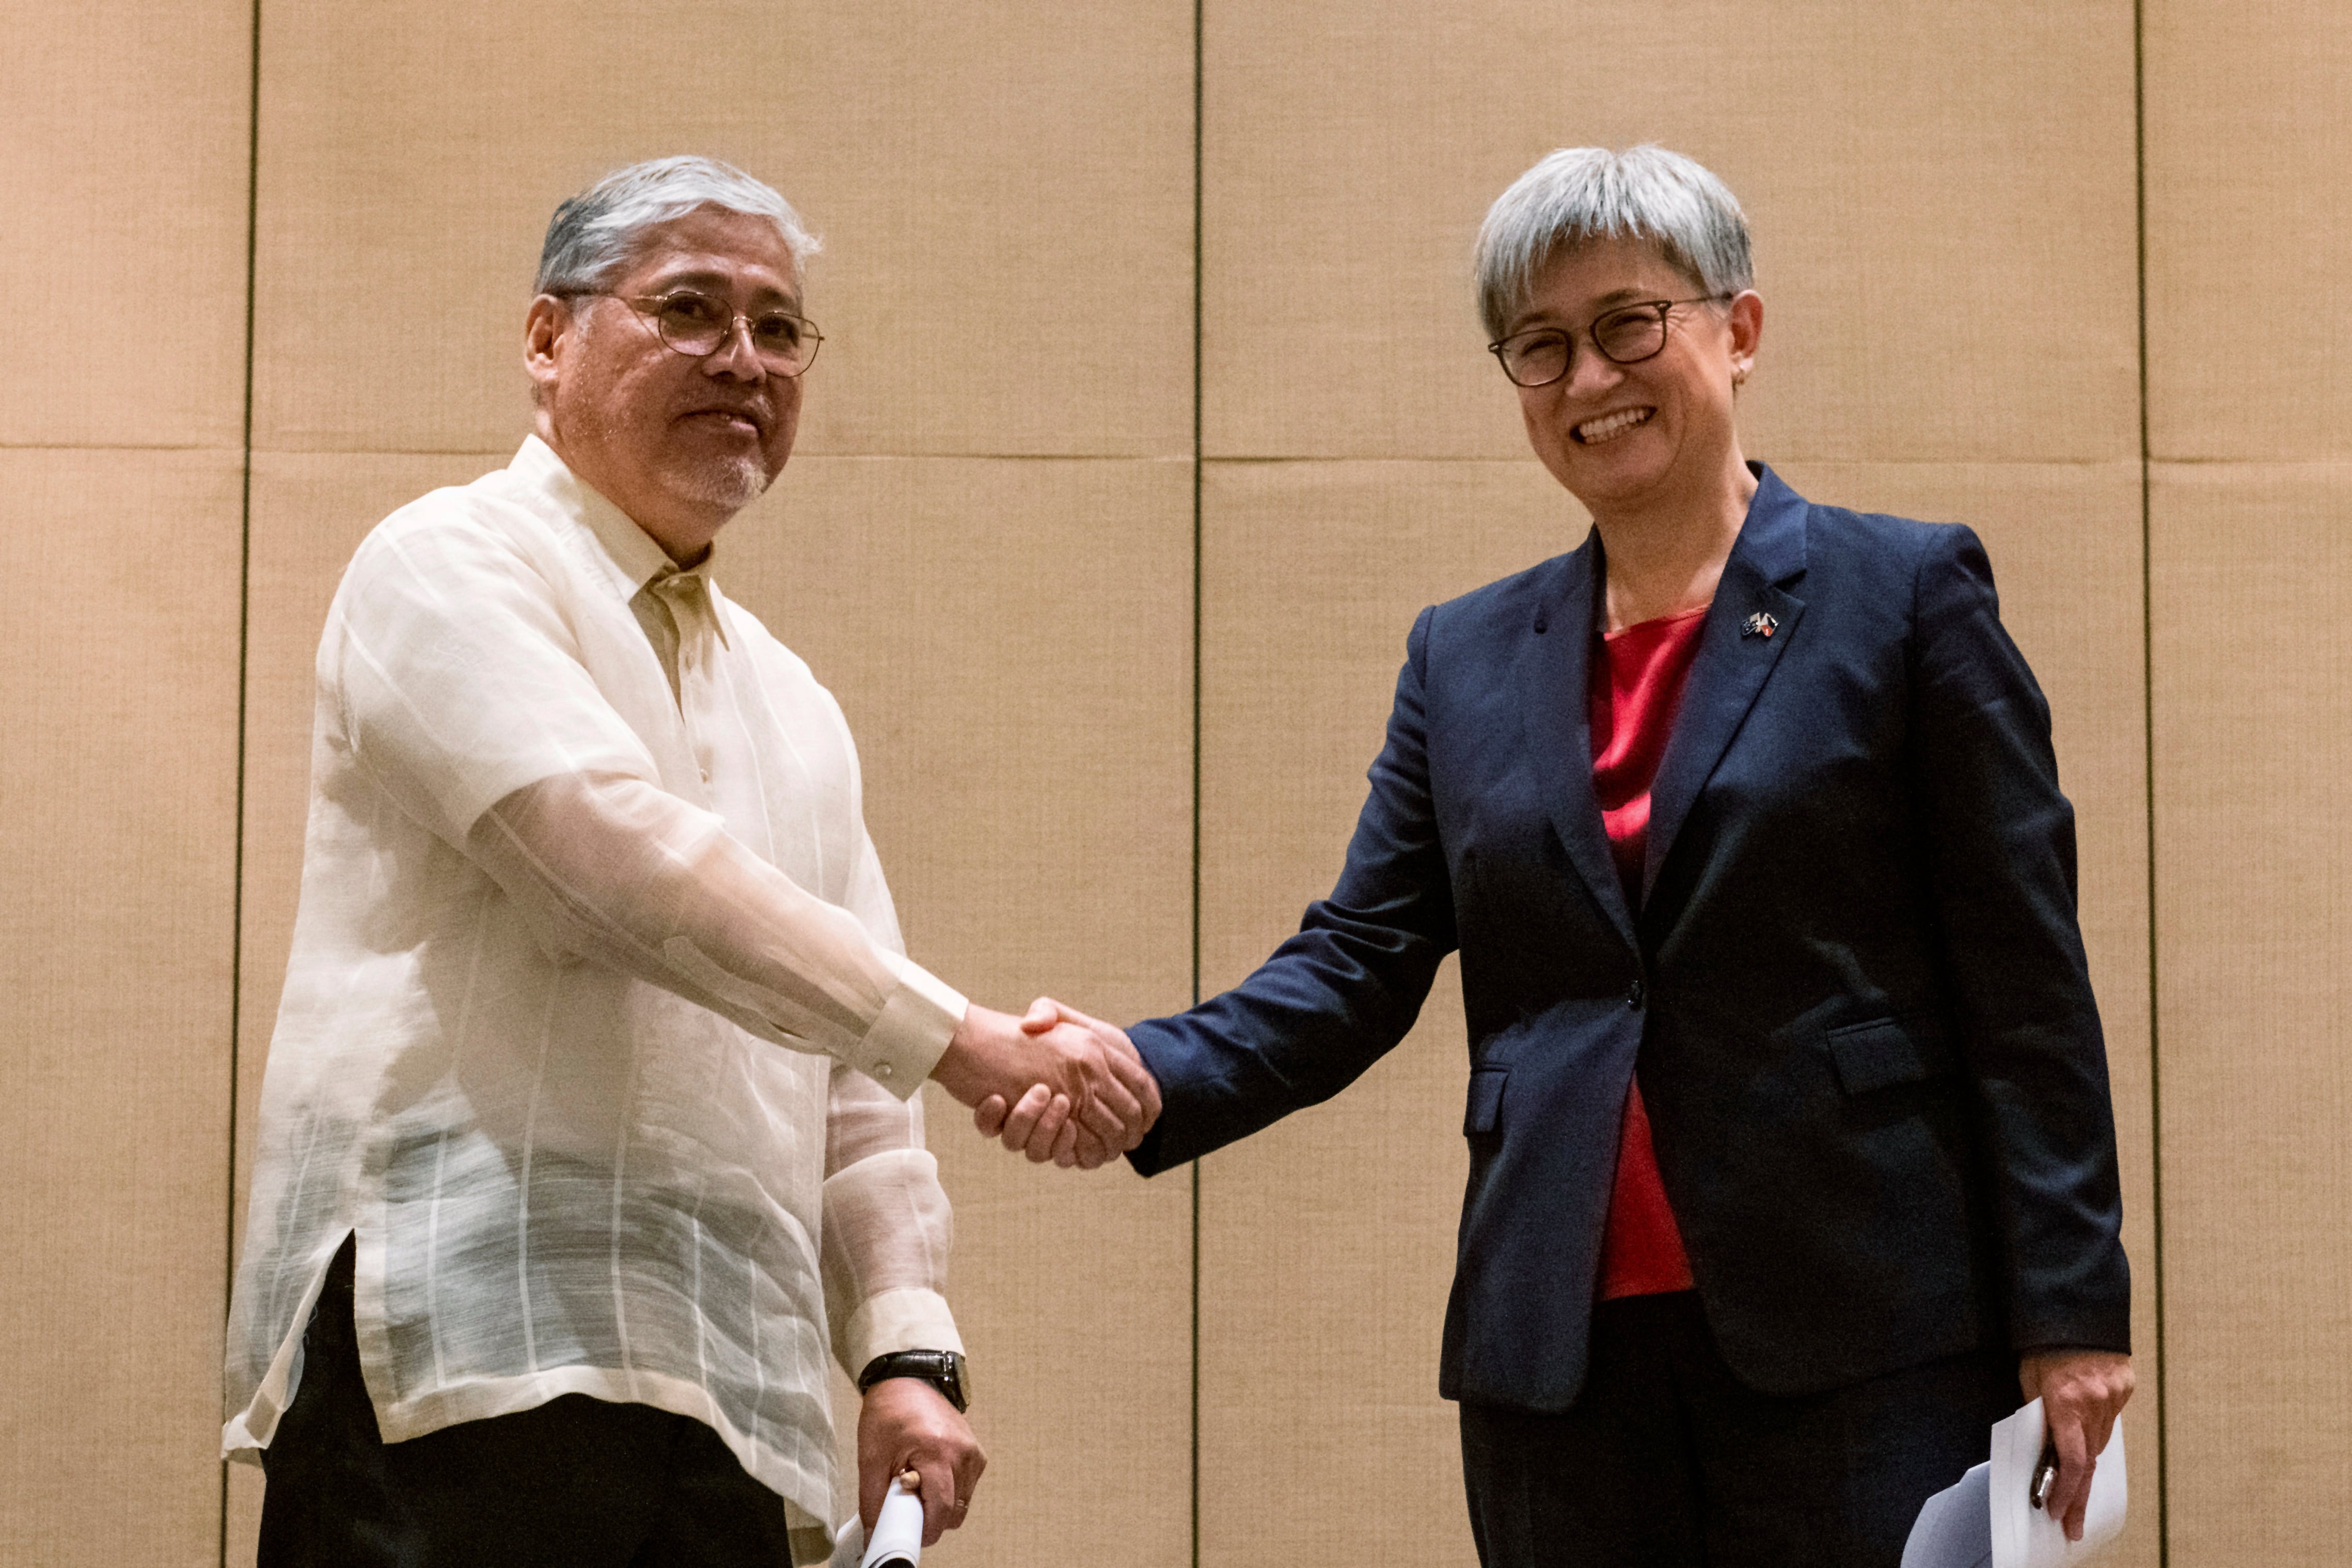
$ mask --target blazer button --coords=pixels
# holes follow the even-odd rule
[[[1630,1010],[1639,1010],[1643,1008],[1645,998],[1645,990],[1643,983],[1639,977],[1631,983],[1626,995],[1626,1004]]]

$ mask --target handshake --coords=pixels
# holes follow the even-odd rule
[[[1159,1086],[1123,1030],[1042,997],[1020,1018],[971,1005],[931,1075],[956,1100],[973,1110],[977,1129],[1034,1161],[1093,1169],[1136,1147],[1158,1117],[1161,1103]]]

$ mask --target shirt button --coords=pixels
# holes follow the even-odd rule
[[[894,1069],[891,1064],[885,1062],[878,1065],[877,1069],[877,1074],[879,1078],[887,1079],[894,1076]]]
[[[1631,983],[1626,995],[1626,1006],[1633,1010],[1639,1010],[1643,1008],[1645,998],[1644,984],[1639,977]]]
[[[701,780],[707,784],[710,781],[711,775],[709,769],[706,767],[699,769]]]

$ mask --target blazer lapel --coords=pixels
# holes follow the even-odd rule
[[[1601,546],[1597,531],[1567,558],[1538,593],[1532,622],[1521,632],[1523,653],[1517,663],[1529,751],[1550,818],[1570,858],[1598,903],[1631,946],[1635,941],[1633,924],[1606,836],[1593,785],[1587,697],[1595,592],[1601,575]]]
[[[1734,738],[1797,630],[1805,604],[1783,590],[1805,570],[1805,529],[1809,505],[1768,469],[1758,465],[1759,484],[1701,631],[1701,645],[1691,670],[1673,734],[1654,781],[1643,883],[1644,904],[1691,807]]]

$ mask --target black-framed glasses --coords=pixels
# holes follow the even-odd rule
[[[1677,307],[1727,301],[1735,296],[1717,294],[1686,299],[1645,301],[1614,308],[1601,314],[1580,331],[1545,327],[1519,333],[1488,345],[1507,377],[1517,386],[1537,387],[1558,382],[1568,374],[1578,338],[1587,338],[1605,360],[1626,366],[1657,356],[1665,347],[1670,312]]]
[[[747,316],[734,311],[726,303],[697,290],[682,289],[657,296],[630,297],[613,295],[649,322],[661,341],[676,353],[698,360],[718,351],[729,342],[740,324],[747,329],[752,350],[767,372],[795,378],[812,363],[824,337],[813,322],[794,313],[774,308]],[[580,294],[593,296],[604,291],[583,290]]]

